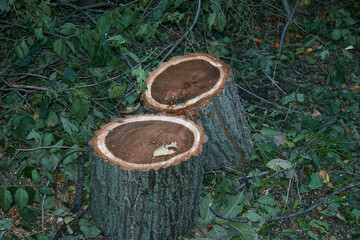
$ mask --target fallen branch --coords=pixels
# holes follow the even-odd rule
[[[345,187],[333,192],[333,193],[326,197],[319,200],[317,203],[310,207],[304,210],[293,213],[288,215],[275,217],[268,218],[264,218],[265,222],[277,221],[281,220],[295,217],[304,214],[308,213],[320,206],[324,204],[327,199],[331,196],[336,195],[342,192],[360,185],[360,183],[358,183]],[[213,205],[210,205],[209,208],[213,214],[222,219],[232,222],[241,222],[246,223],[250,221],[249,219],[245,218],[236,218],[228,217],[224,215],[215,209]]]
[[[282,50],[282,48],[283,42],[286,31],[289,24],[296,10],[298,4],[300,0],[297,0],[290,15],[289,14],[288,20],[283,30],[280,42],[279,51],[280,54]]]

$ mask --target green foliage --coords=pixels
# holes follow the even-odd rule
[[[359,64],[360,26],[357,2],[352,0],[344,4],[340,1],[325,7],[323,2],[301,1],[286,32],[281,53],[278,50],[281,33],[288,17],[280,12],[281,5],[264,1],[201,0],[202,6],[198,20],[193,29],[170,55],[174,56],[194,52],[212,53],[231,65],[236,83],[252,93],[240,92],[251,128],[255,147],[250,163],[243,169],[219,170],[205,175],[203,197],[199,222],[211,238],[234,239],[269,239],[296,238],[331,239],[334,235],[332,229],[344,229],[349,225],[358,226],[360,211],[350,206],[358,206],[360,202],[358,188],[351,193],[342,193],[344,197],[332,196],[316,215],[298,216],[294,222],[265,223],[263,219],[304,210],[322,195],[358,181],[360,135],[359,130]],[[85,153],[80,148],[85,148],[96,130],[106,122],[119,116],[118,110],[138,104],[142,92],[146,90],[146,78],[176,41],[188,30],[195,17],[198,1],[168,0],[155,1],[143,0],[127,4],[92,9],[85,6],[74,6],[81,1],[24,1],[2,0],[0,4],[2,46],[0,66],[0,116],[1,127],[0,140],[0,206],[5,216],[0,218],[0,238],[15,239],[12,227],[15,221],[21,228],[35,230],[38,234],[28,235],[26,239],[46,239],[55,235],[59,227],[55,224],[46,227],[43,235],[39,226],[43,208],[45,221],[51,215],[56,218],[63,217],[67,232],[63,237],[75,237],[81,234],[87,237],[99,236],[100,232],[90,220],[76,218],[61,202],[71,203],[78,177],[78,158]],[[227,217],[248,219],[247,223],[230,222],[215,216],[209,209],[210,204]],[[85,170],[83,206],[88,205],[89,182],[89,162],[84,163]],[[19,219],[10,219],[14,208],[19,210]],[[77,232],[70,225],[77,220],[81,231]],[[234,191],[245,182],[245,188]],[[344,226],[343,219],[350,223]],[[145,111],[140,109],[134,115]]]

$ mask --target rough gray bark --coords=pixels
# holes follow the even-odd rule
[[[210,170],[222,167],[226,165],[233,167],[243,167],[244,163],[249,160],[253,147],[249,129],[241,103],[238,91],[234,85],[234,81],[230,67],[211,54],[196,53],[183,56],[174,57],[167,62],[163,63],[156,69],[150,73],[147,79],[147,90],[143,94],[143,98],[145,102],[151,109],[176,115],[185,115],[203,127],[208,139],[207,160],[206,158],[205,170]]]
[[[220,95],[212,97],[211,101],[203,107],[196,108],[196,112],[199,117],[195,122],[204,128],[204,134],[207,135],[208,139],[206,155],[207,160],[205,166],[206,171],[218,168],[226,165],[232,167],[241,167],[249,158],[253,150],[253,145],[250,134],[249,127],[245,118],[244,112],[237,89],[234,84],[232,78],[226,83],[223,91]]]
[[[170,239],[177,239],[185,234],[193,227],[198,216],[201,187],[203,176],[203,166],[202,153],[198,156],[192,156],[190,160],[184,161],[177,165],[148,171],[124,170],[117,166],[109,164],[109,162],[97,156],[91,155],[90,160],[90,178],[91,176],[90,185],[91,186],[89,207],[93,218],[104,235],[113,237],[115,239],[157,239],[161,240]]]

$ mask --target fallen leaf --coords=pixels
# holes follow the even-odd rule
[[[322,183],[326,183],[329,182],[330,179],[328,173],[327,174],[326,170],[321,170],[319,173],[319,175],[322,181]]]
[[[312,115],[315,116],[321,116],[322,115],[318,110],[314,109]]]
[[[269,168],[270,168],[277,171],[278,170],[281,168],[284,169],[288,169],[292,167],[292,163],[290,161],[281,159],[274,159],[270,161],[266,164]]]
[[[336,216],[337,218],[345,222],[347,222],[344,216],[343,216],[338,212],[337,211]]]
[[[254,38],[254,40],[257,44],[261,44],[265,42],[264,41],[260,39],[256,38]]]
[[[274,141],[277,146],[279,147],[284,144],[287,137],[287,134],[283,132],[279,131],[278,130],[277,135],[273,136]]]
[[[157,149],[153,152],[153,158],[160,156],[169,155],[175,153],[175,150],[169,148],[177,148],[177,143],[175,142],[173,142],[170,144],[163,145]]]

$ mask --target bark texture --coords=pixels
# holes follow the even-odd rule
[[[149,75],[147,82],[147,91],[143,93],[143,98],[146,103],[151,109],[176,115],[186,115],[188,119],[195,121],[204,128],[204,132],[208,139],[208,145],[206,154],[207,158],[205,166],[205,170],[210,170],[222,167],[225,165],[232,167],[243,167],[253,150],[253,146],[249,129],[241,103],[239,94],[234,84],[234,80],[229,66],[214,56],[209,54],[196,53],[172,58],[167,62],[162,64]]]
[[[91,155],[91,187],[89,207],[93,218],[104,235],[111,236],[116,239],[155,239],[153,240],[177,239],[187,233],[194,225],[198,216],[200,200],[201,187],[203,176],[203,161],[201,156],[192,156],[190,160],[182,162],[178,165],[151,171],[122,170],[119,166],[113,165],[99,157]]]
[[[90,142],[91,149],[90,162],[90,198],[89,207],[92,217],[104,235],[117,239],[147,239],[159,240],[170,239],[177,239],[186,234],[194,225],[199,213],[200,196],[204,169],[204,161],[202,152],[203,144],[206,140],[202,127],[187,119],[183,116],[171,116],[159,114],[157,115],[137,115],[115,120],[105,125],[95,133],[95,137]],[[165,147],[170,145],[169,150]]]
[[[225,87],[221,94],[213,97],[209,103],[202,107],[186,111],[187,115],[191,118],[195,118],[198,116],[196,122],[204,128],[204,133],[208,138],[207,149],[206,153],[207,161],[205,165],[205,170],[212,170],[227,165],[231,167],[243,167],[253,150],[253,145],[250,134],[249,127],[245,118],[244,112],[236,86],[234,84],[232,79],[225,83]],[[193,111],[196,111],[195,117]]]

